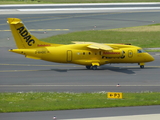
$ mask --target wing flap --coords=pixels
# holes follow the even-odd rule
[[[91,42],[79,42],[75,41],[72,43],[79,44],[88,44],[88,46],[86,47],[93,49],[95,49],[100,50],[98,49],[105,50],[112,50],[113,48],[107,45],[99,43]]]
[[[111,48],[111,47],[107,45],[101,44],[95,43],[97,44],[92,44],[86,47],[88,47],[94,49],[109,50],[112,50],[114,48]]]

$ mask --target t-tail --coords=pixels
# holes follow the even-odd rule
[[[7,22],[9,23],[12,34],[16,43],[17,48],[20,49],[29,49],[41,47],[59,46],[59,44],[53,44],[45,42],[39,40],[29,32],[21,20],[22,19],[14,18],[8,18],[8,21]]]

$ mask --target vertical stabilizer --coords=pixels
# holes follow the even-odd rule
[[[43,47],[56,46],[56,44],[53,44],[45,42],[39,40],[29,32],[21,20],[22,19],[14,18],[8,18],[8,21],[7,22],[9,23],[12,34],[14,37],[15,43],[16,41],[17,48],[22,49],[28,49],[32,48]]]

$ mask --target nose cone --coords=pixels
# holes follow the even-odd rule
[[[147,54],[146,59],[145,57],[146,62],[149,62],[154,61],[154,57],[149,54]]]
[[[151,58],[151,61],[154,61],[154,57],[151,56],[150,60]]]

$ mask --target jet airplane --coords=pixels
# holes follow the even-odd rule
[[[96,70],[98,66],[105,65],[103,64],[120,63],[138,63],[139,66],[140,64],[140,68],[144,68],[145,63],[153,61],[154,59],[149,53],[145,52],[142,48],[128,44],[106,44],[91,42],[73,42],[73,44],[63,45],[65,44],[55,44],[44,42],[39,40],[33,35],[29,32],[21,20],[22,19],[16,18],[8,18],[8,22],[15,41],[18,49],[10,49],[9,51],[24,55],[27,58],[38,59],[52,62],[63,63],[70,63],[82,65],[86,66],[87,69],[91,69]]]

